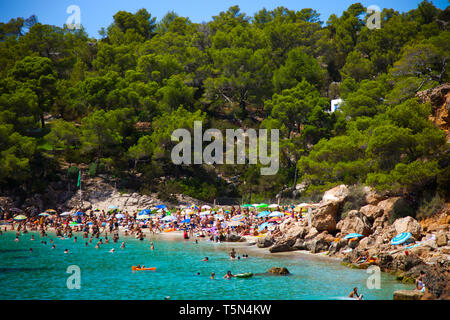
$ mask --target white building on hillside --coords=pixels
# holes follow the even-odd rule
[[[331,112],[335,112],[338,108],[339,109],[342,104],[343,100],[340,98],[336,99],[331,100]]]

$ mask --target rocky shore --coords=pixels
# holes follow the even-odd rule
[[[425,294],[412,294],[413,298],[428,299],[450,299],[450,218],[448,205],[438,216],[419,222],[410,216],[393,219],[396,210],[401,207],[406,200],[400,197],[384,197],[366,186],[364,190],[364,204],[358,209],[348,211],[345,215],[341,211],[350,195],[349,186],[341,185],[325,192],[320,202],[312,212],[311,225],[306,221],[299,221],[290,217],[284,221],[274,230],[270,232],[264,237],[257,240],[256,245],[261,248],[268,248],[270,252],[283,252],[301,250],[306,250],[312,253],[324,253],[328,256],[341,259],[344,264],[354,268],[367,268],[371,265],[378,265],[382,271],[395,274],[400,281],[413,283],[421,271],[425,272],[425,282],[427,289]],[[401,232],[410,232],[418,245],[408,249],[403,246],[394,246],[390,244],[392,238]],[[359,233],[366,237],[353,239],[343,239],[348,233]],[[355,263],[359,258],[367,255],[374,258],[373,262]],[[397,298],[403,295],[399,293]]]

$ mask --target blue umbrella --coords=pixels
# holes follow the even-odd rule
[[[404,243],[406,241],[411,237],[411,233],[409,232],[404,232],[399,234],[392,239],[391,242],[392,245],[396,245]]]
[[[123,214],[117,214],[114,216],[118,219],[121,219],[125,217],[125,215]]]
[[[259,232],[260,232],[264,230],[267,225],[268,228],[271,224],[269,222],[266,222],[262,223],[260,226],[259,224],[258,231]]]
[[[112,209],[118,209],[118,206],[112,205],[111,205],[107,208]]]
[[[284,216],[284,214],[278,211],[275,211],[271,213],[270,212],[269,217],[279,217]]]
[[[168,208],[164,205],[158,205],[156,206],[155,207],[155,208],[160,209],[164,209]]]
[[[181,220],[180,223],[190,223],[191,221],[191,219],[183,219],[185,220]]]
[[[145,209],[141,211],[141,213],[140,211],[138,215],[150,214],[151,212],[151,210],[149,209]]]
[[[347,234],[344,238],[345,239],[349,239],[353,238],[364,237],[363,235],[356,233],[349,233],[351,234]]]
[[[80,216],[84,214],[83,212],[78,211],[74,213],[73,216]]]
[[[264,211],[260,212],[257,216],[259,218],[260,217],[264,217],[270,214],[270,212],[268,211]]]

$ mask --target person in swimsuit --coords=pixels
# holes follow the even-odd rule
[[[363,296],[359,294],[358,295],[357,288],[356,286],[351,293],[350,293],[348,297],[351,298],[357,299],[358,300],[362,300],[362,298]]]
[[[421,291],[421,292],[425,292],[425,282],[424,284],[423,280],[425,273],[422,271],[421,271],[419,276],[416,280],[415,282],[416,288],[414,289]]]

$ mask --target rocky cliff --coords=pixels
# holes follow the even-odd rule
[[[432,109],[432,113],[430,118],[435,124],[446,132],[446,137],[447,141],[450,141],[450,118],[449,114],[450,106],[450,83],[446,83],[431,89],[421,91],[416,94],[416,97],[418,97],[422,103],[430,102]]]

